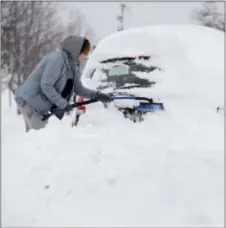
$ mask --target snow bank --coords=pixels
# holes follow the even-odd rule
[[[71,119],[67,116],[62,122],[52,118],[48,127],[43,131],[24,133],[23,120],[15,115],[15,106],[11,109],[7,107],[7,98],[3,96],[2,115],[2,225],[9,227],[49,227],[74,227],[78,226],[93,227],[131,226],[136,227],[146,226],[151,227],[162,226],[223,226],[224,218],[224,136],[223,117],[205,106],[193,102],[197,99],[187,99],[185,103],[171,100],[167,105],[167,112],[150,115],[146,117],[144,123],[136,124],[124,119],[111,105],[107,111],[99,104],[89,106],[86,115],[82,117],[78,127],[71,129],[70,124]]]

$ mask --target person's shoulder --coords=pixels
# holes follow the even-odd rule
[[[49,53],[48,53],[46,57],[49,59],[56,60],[63,60],[63,55],[61,51],[53,51]]]

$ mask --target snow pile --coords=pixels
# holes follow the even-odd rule
[[[90,62],[103,60],[107,58],[125,56],[150,55],[154,57],[161,57],[166,56],[172,58],[177,58],[177,59],[189,57],[191,61],[195,62],[196,64],[200,62],[204,63],[208,60],[209,64],[212,65],[219,64],[216,66],[221,66],[223,62],[224,56],[224,33],[221,31],[198,25],[155,25],[130,29],[115,33],[105,38],[100,41],[90,57]],[[212,58],[217,55],[218,56],[217,60]]]
[[[103,60],[107,57],[110,58],[116,57],[144,55],[156,57],[171,56],[175,55],[176,56],[181,56],[185,57],[185,53],[179,39],[173,35],[163,32],[159,34],[152,33],[150,34],[147,30],[143,30],[139,29],[140,30],[134,30],[130,31],[130,30],[121,33],[117,33],[100,41],[95,50],[91,56],[91,61],[93,57],[99,61]],[[118,53],[120,49],[120,54]]]
[[[48,128],[38,132],[33,131],[28,134],[24,133],[23,120],[16,115],[15,104],[9,109],[7,102],[7,93],[2,94],[2,225],[8,227],[100,227],[126,226],[135,227],[160,227],[193,226],[212,227],[223,226],[224,220],[224,116],[216,112],[216,101],[223,99],[217,91],[223,76],[222,67],[214,63],[212,67],[206,59],[206,67],[199,62],[190,64],[183,70],[188,71],[190,66],[195,74],[186,81],[188,89],[183,91],[182,86],[183,80],[176,80],[175,74],[167,69],[163,75],[162,84],[155,88],[155,92],[151,89],[136,89],[137,94],[150,96],[154,93],[159,94],[164,101],[166,112],[153,113],[145,117],[145,121],[139,124],[135,124],[124,118],[111,103],[108,109],[104,109],[102,104],[98,103],[87,106],[87,113],[82,117],[77,128],[70,128],[71,116],[66,116],[61,122],[53,117],[49,123]],[[214,55],[214,61],[221,60],[221,55]],[[211,99],[207,99],[205,88],[211,94]],[[185,80],[186,76],[180,75]],[[215,82],[213,87],[211,81]],[[205,87],[200,89],[201,85]]]
[[[146,117],[144,122],[140,124],[134,124],[123,118],[121,114],[111,107],[107,111],[99,104],[89,106],[86,115],[82,117],[79,126],[75,129],[70,128],[70,118],[65,118],[62,122],[52,119],[47,129],[37,132],[23,133],[23,121],[15,115],[15,109],[9,109],[3,103],[2,136],[2,213],[4,226],[34,227],[49,226],[53,227],[82,226],[90,227],[125,226],[222,226],[224,219],[224,194],[223,190],[224,182],[224,137],[223,118],[205,107],[192,104],[195,100],[185,102],[170,102],[167,106],[167,112],[150,115]]]
[[[151,60],[148,65],[157,66],[164,69],[167,65],[168,61],[171,60],[168,66],[170,66],[177,61],[181,62],[183,58],[186,59],[186,52],[180,40],[173,34],[166,32],[162,28],[161,32],[157,33],[148,27],[143,28],[126,30],[122,32],[118,32],[105,38],[99,42],[97,46],[90,56],[90,57],[84,70],[84,77],[87,77],[89,74],[91,69],[98,68],[100,67],[99,62],[108,58],[121,57],[125,57],[130,56],[135,57],[140,55],[144,55],[151,56]]]

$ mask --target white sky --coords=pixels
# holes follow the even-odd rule
[[[194,23],[191,18],[191,15],[194,9],[199,8],[204,3],[200,2],[124,2],[132,13],[125,12],[125,28],[129,28],[134,27],[155,24],[183,24]],[[120,2],[61,2],[62,6],[66,8],[71,9],[80,10],[85,17],[87,23],[93,28],[95,35],[97,39],[101,38],[117,30],[117,24],[116,17],[120,11]],[[218,3],[219,10],[224,11],[224,3]]]

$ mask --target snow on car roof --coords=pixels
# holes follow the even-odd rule
[[[198,25],[150,25],[152,26],[147,26],[129,29],[111,34],[100,41],[90,56],[83,73],[84,76],[88,74],[92,70],[90,69],[98,68],[98,64],[105,59],[119,57],[145,55],[152,56],[152,61],[157,61],[159,67],[163,67],[167,65],[171,66],[173,61],[178,64],[190,61],[200,65],[204,65],[208,62],[213,65],[220,66],[224,65],[224,47],[222,47],[222,43],[224,43],[224,33],[215,29],[210,28]],[[217,61],[213,58],[217,55]]]
[[[203,47],[203,51],[211,49],[211,52],[217,53],[216,49],[218,50],[217,44],[214,43],[212,47],[208,45],[217,39],[221,42],[224,38],[222,32],[217,30],[202,26],[196,25],[150,25],[152,26],[147,26],[130,29],[114,33],[106,37],[100,41],[93,52],[90,57],[90,61],[101,61],[107,58],[111,58],[127,56],[147,55],[152,56],[164,56],[169,55],[174,57],[179,56],[185,56],[185,53],[194,55],[191,57],[199,57],[200,54],[197,56],[197,53],[191,52],[194,50],[187,50],[195,45]]]

